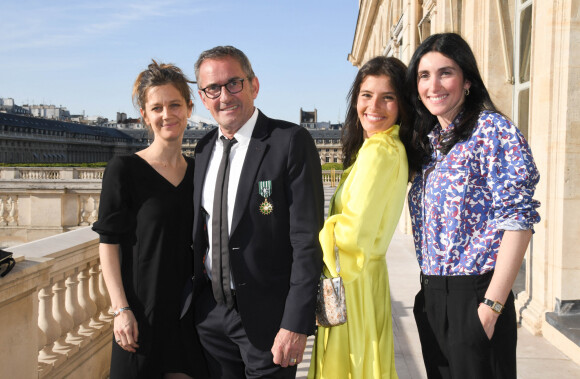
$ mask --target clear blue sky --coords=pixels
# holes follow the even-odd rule
[[[300,108],[311,110],[317,107],[319,121],[344,121],[347,93],[357,70],[346,58],[351,51],[358,13],[358,1],[354,0],[166,0],[90,0],[19,0],[0,3],[0,97],[13,98],[18,103],[65,105],[72,114],[100,115],[114,120],[117,112],[126,112],[131,118],[139,115],[131,103],[131,88],[136,75],[147,66],[152,58],[158,61],[176,63],[193,81],[194,75],[193,65],[200,52],[217,45],[235,45],[247,54],[260,81],[260,92],[255,104],[271,117],[298,122]],[[206,118],[212,118],[196,95],[194,113]]]

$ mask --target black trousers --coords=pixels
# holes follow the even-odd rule
[[[424,361],[429,379],[461,379],[465,378],[474,379],[516,379],[516,359],[517,327],[513,292],[509,294],[504,310],[497,321],[492,339],[488,339],[479,318],[477,310],[489,285],[493,271],[482,275],[472,276],[433,276],[421,275],[421,289],[415,299],[414,314],[419,333]]]
[[[207,286],[201,290],[195,304],[195,324],[202,345],[205,351],[211,377],[217,379],[241,379],[245,378],[295,379],[297,371],[297,366],[282,367],[273,363],[273,355],[270,350],[264,351],[252,345],[247,336],[240,317],[236,307],[229,309],[225,306],[216,303],[211,286],[211,282],[207,282]]]

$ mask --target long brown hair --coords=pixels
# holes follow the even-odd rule
[[[356,159],[356,155],[364,141],[363,129],[358,116],[357,107],[357,103],[362,83],[367,76],[386,76],[390,79],[390,83],[394,90],[398,106],[398,120],[395,122],[401,126],[400,135],[403,135],[403,128],[411,128],[410,111],[409,103],[404,87],[406,71],[406,65],[398,59],[393,57],[378,56],[370,60],[362,66],[358,72],[352,85],[347,98],[348,104],[348,110],[346,116],[341,139],[342,144],[343,164],[345,168],[353,164]]]

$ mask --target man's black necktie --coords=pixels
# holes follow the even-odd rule
[[[214,200],[212,218],[212,286],[215,299],[218,304],[226,304],[228,308],[232,308],[234,304],[231,290],[230,279],[229,244],[228,209],[227,205],[229,174],[230,170],[229,159],[230,152],[232,145],[237,142],[235,138],[229,140],[224,136],[220,136],[223,143],[223,154],[218,171],[214,195]]]

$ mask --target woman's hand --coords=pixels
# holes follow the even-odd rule
[[[532,230],[505,230],[503,236],[498,253],[493,276],[484,296],[485,298],[492,299],[505,305],[520,267],[528,245],[532,235]],[[489,339],[493,336],[496,322],[499,315],[486,305],[480,304],[478,308],[478,314],[482,325]]]
[[[132,311],[130,309],[122,312],[116,317],[114,319],[114,334],[116,343],[125,350],[131,352],[135,352],[138,347],[138,337],[139,333],[138,328],[138,324]]]
[[[120,254],[120,248],[118,244],[110,244],[100,243],[99,248],[99,253],[104,280],[109,293],[113,310],[118,311],[123,307],[127,307],[128,302],[125,294],[121,275]],[[139,345],[137,344],[139,332],[137,322],[133,313],[129,308],[120,312],[114,319],[114,337],[117,344],[127,351],[131,352],[135,352]]]
[[[487,336],[490,341],[494,333],[495,327],[499,314],[495,312],[488,306],[480,302],[478,309],[478,314],[480,321]]]

